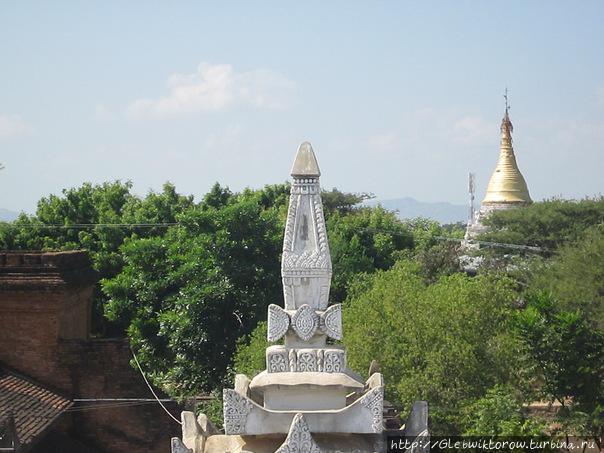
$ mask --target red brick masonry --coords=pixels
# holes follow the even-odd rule
[[[40,388],[50,389],[73,399],[96,398],[152,398],[150,393],[138,371],[130,366],[131,353],[126,339],[89,339],[90,323],[91,295],[97,280],[86,251],[45,253],[39,252],[0,252],[0,363],[34,380]],[[76,403],[70,410],[60,415],[54,431],[77,440],[99,452],[118,453],[169,452],[169,439],[179,433],[180,428],[156,403],[107,408],[99,408],[98,403]],[[48,452],[44,445],[49,433],[42,430],[31,439],[39,441],[33,451]],[[168,407],[177,415],[181,410],[172,402]],[[34,425],[35,414],[33,410],[28,414]],[[8,411],[6,407],[0,406],[0,411]]]

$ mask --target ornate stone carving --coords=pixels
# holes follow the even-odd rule
[[[290,372],[315,372],[340,373],[346,371],[346,352],[342,349],[309,348],[295,349],[289,349],[283,346],[273,346],[267,349],[267,373]]]
[[[241,434],[245,433],[245,427],[248,415],[253,407],[252,402],[232,389],[223,389],[223,396],[224,424],[225,434]]]
[[[291,189],[289,206],[284,237],[282,260],[282,271],[283,275],[299,269],[317,269],[331,271],[331,262],[318,178],[309,178],[302,180],[295,179]],[[310,234],[316,235],[316,248],[308,248],[301,250],[296,250],[296,221],[312,222],[316,228],[309,228]]]
[[[362,405],[371,412],[372,418],[372,428],[375,433],[381,433],[383,430],[383,392],[384,388],[382,386],[371,389],[362,399]]]
[[[280,350],[267,350],[267,370],[269,373],[282,372],[286,372],[290,370],[289,363],[289,359],[288,354],[286,349],[282,349]]]
[[[327,310],[322,314],[320,318],[321,329],[325,334],[331,338],[338,340],[342,339],[342,308],[341,304],[336,304],[327,308]]]
[[[313,438],[309,428],[302,413],[297,413],[294,417],[287,437],[284,442],[275,453],[321,453],[321,450]]]
[[[318,371],[317,362],[317,352],[311,349],[309,350],[302,349],[297,351],[297,371],[302,372],[314,372]]]
[[[298,336],[298,337],[304,341],[308,341],[314,334],[318,327],[319,321],[319,317],[313,308],[306,304],[304,304],[298,308],[298,309],[291,319],[291,326]]]
[[[279,306],[272,304],[270,304],[268,308],[268,320],[267,337],[268,341],[273,342],[278,340],[284,336],[289,328],[290,322],[289,316],[285,310]]]
[[[295,224],[296,216],[300,195],[295,193],[292,188],[290,195],[288,213],[286,221],[286,226],[284,235],[283,250],[283,254],[292,250],[293,248],[294,228]]]
[[[320,256],[316,263],[315,267],[325,269],[331,269],[331,260],[325,223],[321,199],[319,194],[312,196],[311,201],[314,213],[317,230],[317,234],[319,253]]]
[[[323,367],[323,371],[328,373],[332,373],[343,372],[345,369],[345,353],[340,350],[325,350],[324,354]]]
[[[306,341],[313,336],[317,328],[331,338],[338,340],[342,339],[342,311],[341,304],[336,304],[329,307],[324,312],[319,315],[315,312],[313,308],[307,305],[300,306],[293,314],[288,312],[279,306],[272,304],[268,306],[268,322],[267,339],[272,342],[277,341],[285,335],[290,325],[290,324],[299,337]]]

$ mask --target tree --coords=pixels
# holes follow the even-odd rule
[[[459,274],[443,277],[431,285],[427,285],[419,274],[417,264],[403,260],[387,271],[378,271],[370,278],[351,288],[351,295],[344,305],[345,332],[343,341],[348,351],[348,360],[352,368],[358,370],[367,370],[372,359],[377,359],[385,378],[387,399],[407,411],[415,400],[426,400],[430,402],[432,426],[431,431],[437,434],[456,434],[462,431],[461,408],[470,402],[484,396],[487,390],[497,384],[515,380],[516,366],[515,352],[517,343],[508,332],[508,323],[513,310],[512,305],[516,295],[507,279],[488,276],[469,277]]]
[[[359,208],[359,204],[367,200],[374,198],[374,195],[369,193],[348,193],[339,191],[337,188],[332,188],[332,191],[323,190],[321,195],[326,219],[328,219],[332,214],[337,212],[341,214],[345,214],[350,213]]]
[[[587,229],[579,240],[562,246],[550,260],[539,262],[532,269],[533,276],[530,286],[533,291],[544,291],[554,296],[560,307],[571,311],[580,310],[588,321],[599,331],[604,333],[604,225],[597,225]]]
[[[176,396],[211,391],[224,385],[238,338],[251,332],[259,320],[264,318],[268,304],[281,299],[279,253],[282,237],[276,212],[264,209],[253,201],[241,198],[216,207],[204,205],[187,211],[178,217],[180,225],[171,229],[162,237],[127,240],[121,249],[125,263],[123,271],[116,277],[102,281],[103,291],[110,297],[105,311],[109,318],[126,326],[132,344],[154,383]]]
[[[528,436],[532,437],[543,436],[546,430],[544,422],[531,418],[524,413],[522,406],[523,400],[512,387],[498,384],[486,392],[485,396],[470,403],[464,410],[464,436]]]
[[[333,303],[342,302],[346,297],[348,283],[356,273],[371,273],[377,270],[389,269],[395,262],[401,251],[411,249],[414,243],[413,235],[409,227],[397,218],[395,214],[379,206],[370,208],[361,208],[347,214],[335,212],[330,216],[327,222],[327,228],[333,265],[333,274],[331,292],[331,298]]]
[[[517,314],[514,325],[524,353],[535,363],[541,396],[551,401],[558,401],[562,407],[559,413],[559,419],[567,429],[574,430],[569,434],[581,436],[590,435],[601,447],[601,438],[604,434],[604,335],[589,324],[579,310],[570,311],[559,308],[552,297],[545,293],[534,293],[527,296],[527,307]],[[581,419],[581,427],[576,424],[577,419]]]
[[[22,215],[14,222],[0,227],[0,242],[5,249],[22,250],[62,250],[85,249],[89,251],[95,269],[101,278],[112,278],[120,273],[124,263],[119,249],[127,237],[148,237],[161,236],[166,233],[167,227],[129,227],[122,224],[135,223],[153,224],[175,222],[177,215],[193,206],[193,197],[179,195],[173,185],[166,183],[160,193],[149,192],[144,200],[131,194],[132,183],[116,181],[95,185],[86,182],[81,187],[62,190],[62,196],[52,195],[39,200],[35,216]],[[118,327],[107,322],[103,315],[103,309],[106,299],[97,285],[94,294],[92,320],[93,331],[104,334],[119,335],[124,333]]]
[[[262,320],[249,336],[240,338],[238,342],[236,353],[234,357],[234,368],[237,373],[244,374],[250,377],[254,376],[266,368],[266,349],[270,344],[267,339],[267,323]]]
[[[587,228],[601,223],[604,218],[604,197],[578,201],[554,199],[535,203],[527,207],[493,212],[484,222],[490,228],[488,232],[480,235],[478,239],[487,241],[535,246],[544,248],[549,256],[561,245],[578,240]]]

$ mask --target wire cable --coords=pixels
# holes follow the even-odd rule
[[[136,364],[143,378],[149,389],[155,398],[157,402],[171,418],[179,424],[182,425],[182,422],[172,415],[160,400],[159,398],[149,383],[141,367],[136,355],[132,347],[130,349]]]
[[[3,223],[1,227],[32,229],[36,228],[53,229],[83,229],[100,227],[107,228],[144,228],[167,227],[177,226],[181,223],[173,222],[169,222],[165,223],[93,223],[71,224],[52,224],[32,223],[28,224],[10,223]]]
[[[151,228],[160,227],[167,228],[184,225],[178,222],[167,222],[165,223],[92,223],[72,224],[68,225],[62,224],[29,224],[1,223],[0,228],[49,229],[67,230],[70,229],[83,229],[100,227],[103,228]],[[524,250],[536,252],[548,252],[548,249],[541,247],[521,244],[501,243],[485,241],[472,240],[471,243],[493,247],[497,247]],[[401,231],[373,228],[354,228],[353,230],[358,232],[391,234],[392,235],[413,238],[413,233],[410,231]],[[444,241],[450,241],[462,243],[465,240],[456,238],[439,236],[434,236],[433,239]]]

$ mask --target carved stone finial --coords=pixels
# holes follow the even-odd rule
[[[314,152],[310,143],[306,141],[301,144],[298,149],[291,172],[291,176],[302,176],[304,177],[311,176],[317,177],[321,175]]]
[[[305,142],[299,148],[292,171],[293,179],[283,244],[282,270],[285,304],[285,310],[295,310],[306,303],[318,311],[327,308],[331,277],[331,260],[323,211],[319,181],[320,174],[314,153],[309,143]]]
[[[285,441],[275,453],[321,453],[321,450],[312,437],[310,430],[304,418],[303,414],[297,413],[294,417],[288,434]]]

